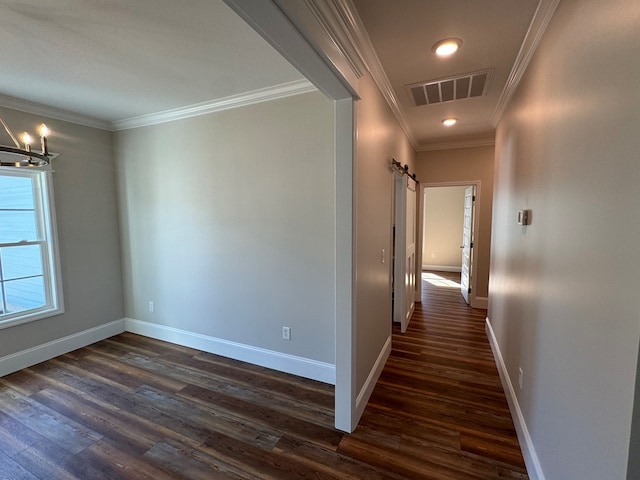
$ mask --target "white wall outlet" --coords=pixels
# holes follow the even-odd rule
[[[523,386],[523,371],[521,367],[519,367],[518,370],[518,381],[519,389],[522,390]]]
[[[150,312],[154,312],[154,303],[153,301],[149,301],[148,306]]]
[[[282,338],[285,340],[291,340],[291,328],[286,326],[283,326],[282,329]]]
[[[381,250],[381,263],[384,264],[386,260],[386,252],[384,248],[382,249]]]

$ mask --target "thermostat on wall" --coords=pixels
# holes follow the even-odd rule
[[[517,223],[520,225],[528,225],[530,224],[531,214],[530,210],[519,210],[518,213],[517,219]]]

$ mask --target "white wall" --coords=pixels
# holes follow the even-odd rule
[[[65,309],[64,314],[0,330],[0,358],[16,353],[123,318],[119,236],[116,201],[115,174],[112,147],[112,136],[110,132],[9,109],[1,108],[0,115],[14,132],[37,132],[37,126],[45,122],[50,129],[49,148],[60,156],[53,161],[53,182]]]
[[[333,103],[316,92],[179,121],[116,133],[116,149],[122,229],[125,308],[127,317],[197,334],[331,364],[335,364],[335,319],[334,134]],[[291,341],[282,340],[282,326],[291,326]],[[149,312],[148,301],[155,301],[155,312]]]
[[[404,164],[409,164],[413,172],[415,153],[377,87],[369,76],[365,75],[360,80],[358,92],[361,98],[356,104],[356,117],[357,133],[355,195],[356,201],[356,346],[356,391],[361,392],[371,374],[386,344],[390,347],[391,327],[391,273],[393,186],[393,175],[390,167],[392,158]],[[381,262],[381,249],[385,249],[386,263]]]
[[[497,139],[489,316],[512,383],[516,386],[517,400],[546,480],[620,480],[626,478],[640,330],[638,299],[640,256],[635,253],[640,239],[640,218],[636,206],[638,202],[640,135],[640,64],[636,60],[640,51],[640,3],[634,1],[562,0],[521,85],[498,126]],[[532,209],[532,224],[526,228],[516,225],[516,211],[525,208]],[[517,388],[518,366],[524,370],[522,391]]]
[[[453,186],[451,187],[428,187],[424,189],[424,210],[422,259],[423,269],[451,271],[460,271],[462,262],[460,246],[462,241],[464,209],[464,194],[466,187],[462,186]]]

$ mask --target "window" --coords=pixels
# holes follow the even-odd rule
[[[6,327],[62,313],[63,309],[53,205],[53,199],[50,186],[50,172],[39,170],[8,168],[0,168],[0,328]]]

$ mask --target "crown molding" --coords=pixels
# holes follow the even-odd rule
[[[488,137],[486,138],[462,140],[457,140],[423,145],[416,151],[421,152],[443,150],[476,147],[491,146],[495,145],[495,137]]]
[[[540,0],[512,69],[491,118],[491,124],[495,128],[499,122],[516,90],[529,64],[558,5],[560,0]]]
[[[110,126],[111,130],[118,131],[154,125],[188,118],[273,100],[310,92],[317,91],[316,87],[310,82],[306,80],[301,80],[255,90],[241,94],[221,98],[188,106],[112,122]]]
[[[43,116],[76,124],[104,130],[109,130],[110,126],[109,122],[80,114],[53,107],[40,104],[26,100],[4,95],[0,95],[0,106],[15,110],[40,116]]]
[[[404,114],[390,82],[378,57],[368,34],[351,0],[307,0],[307,4],[313,3],[315,5],[323,4],[323,8],[317,8],[314,12],[316,16],[321,15],[322,19],[318,18],[333,41],[345,43],[338,48],[347,56],[354,51],[362,61],[378,87],[412,146],[417,150],[417,142],[409,127],[409,124]]]
[[[416,151],[428,151],[442,149],[494,145],[494,139],[485,139],[473,141],[458,141],[424,145],[417,142],[409,127],[408,122],[399,103],[392,86],[376,53],[369,36],[351,0],[306,0],[307,4],[323,3],[325,8],[315,9],[316,15],[323,26],[334,42],[349,43],[338,48],[348,57],[350,52],[357,52],[388,104],[408,139]],[[535,52],[560,0],[540,0],[533,17],[511,72],[491,117],[491,125],[495,128],[519,84],[529,63]],[[349,21],[335,21],[335,19],[346,19]]]
[[[353,37],[353,33],[356,29],[355,19],[353,13],[335,0],[305,0],[305,4],[315,19],[321,26],[330,39],[334,46],[346,61],[356,78],[360,78],[365,74],[367,69],[365,61],[359,48],[357,39]]]
[[[56,119],[84,126],[105,130],[116,131],[158,124],[191,117],[268,101],[318,90],[310,81],[300,80],[252,91],[215,100],[179,108],[112,122],[102,120],[76,113],[0,94],[0,106],[24,112]]]

